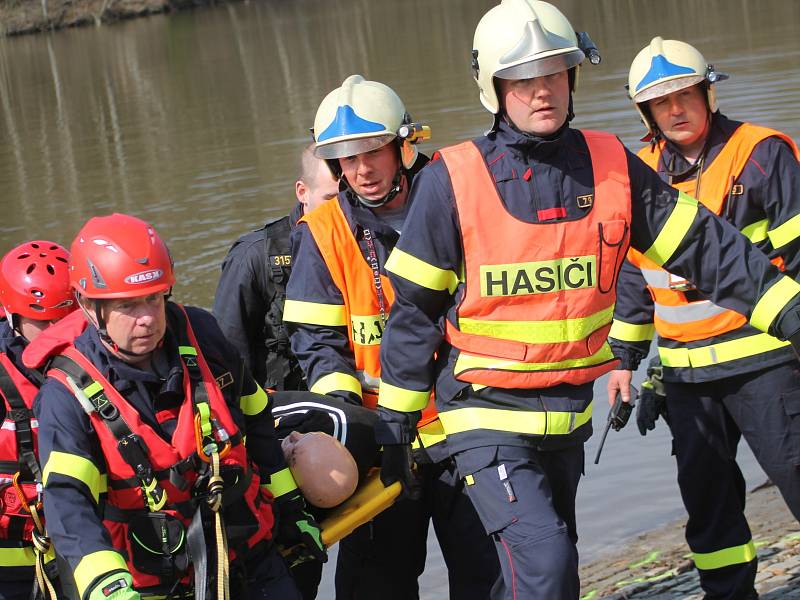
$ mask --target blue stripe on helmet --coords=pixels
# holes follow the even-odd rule
[[[379,123],[373,122],[362,118],[357,115],[350,105],[338,106],[334,120],[325,130],[318,135],[317,142],[323,142],[330,139],[342,136],[385,131],[385,126]]]
[[[635,91],[638,92],[644,87],[659,80],[680,75],[691,75],[696,73],[693,69],[674,64],[670,62],[662,55],[657,55],[652,58],[650,68],[643,78],[637,85]]]

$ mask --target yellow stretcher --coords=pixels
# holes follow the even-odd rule
[[[329,547],[348,535],[358,527],[370,521],[377,515],[391,506],[400,494],[402,489],[400,482],[395,482],[386,488],[381,481],[379,469],[375,468],[370,471],[364,481],[350,498],[333,510],[329,516],[321,522],[321,537],[325,546]]]

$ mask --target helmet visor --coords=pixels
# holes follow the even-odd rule
[[[319,158],[328,160],[333,159],[337,159],[356,155],[375,150],[391,142],[397,136],[385,134],[383,135],[366,137],[353,139],[353,138],[315,145],[314,155]]]
[[[576,49],[568,52],[541,58],[534,58],[526,62],[508,67],[497,71],[494,75],[499,78],[509,80],[514,80],[529,79],[537,77],[545,76],[567,70],[581,63],[585,57],[584,53],[580,49]]]
[[[643,90],[635,95],[633,99],[635,103],[641,103],[676,92],[676,91],[690,87],[705,80],[705,77],[700,75],[694,75],[686,77],[681,77],[661,82]]]

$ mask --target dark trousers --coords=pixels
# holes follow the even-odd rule
[[[584,464],[583,444],[558,450],[543,451],[521,446],[490,446],[471,449],[455,454],[459,475],[465,479],[467,492],[487,532],[492,537],[502,570],[502,578],[487,597],[493,600],[577,600],[580,592],[575,511],[575,499]]]
[[[485,533],[451,461],[446,460],[439,463],[420,466],[422,481],[422,496],[420,500],[401,500],[340,542],[335,583],[337,600],[369,600],[379,597],[383,600],[415,600],[419,598],[418,578],[424,570],[429,521],[433,524],[448,571],[450,600],[486,600],[499,575],[499,567],[492,543]]]
[[[745,515],[745,482],[736,460],[738,442],[743,435],[760,465],[778,488],[795,518],[800,518],[800,377],[795,364],[791,363],[756,372],[705,383],[688,384],[664,382],[669,418],[678,470],[678,482],[688,515],[686,538],[697,562],[701,583],[708,600],[734,600],[755,598],[754,582],[757,566],[751,543],[752,536]],[[721,555],[707,556],[725,549],[737,549]]]
[[[0,580],[0,600],[29,600],[34,585],[33,580],[27,581],[8,581]]]
[[[246,579],[247,593],[246,600],[302,600],[302,597],[285,563],[279,553],[275,545],[270,545],[264,553],[246,561],[247,565],[247,575]],[[237,597],[232,592],[232,598]]]

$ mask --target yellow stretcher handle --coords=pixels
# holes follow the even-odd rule
[[[403,490],[400,482],[395,482],[386,488],[381,481],[379,469],[375,468],[370,471],[363,484],[359,486],[351,497],[333,510],[331,514],[321,523],[322,532],[321,537],[325,546],[329,547],[348,535],[358,527],[370,521],[377,515],[391,506]]]

